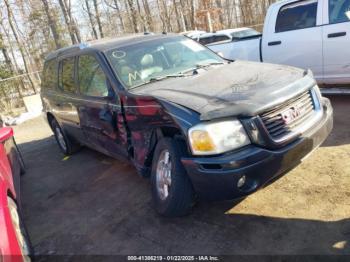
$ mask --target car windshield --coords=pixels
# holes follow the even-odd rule
[[[189,76],[183,73],[198,67],[203,67],[217,64],[224,63],[223,59],[214,53],[193,40],[181,36],[179,37],[169,37],[146,41],[113,49],[106,52],[107,57],[115,73],[127,89],[130,89],[149,82],[166,78],[171,76],[175,77],[179,76]]]
[[[258,35],[259,35],[261,34],[257,31],[253,29],[248,29],[244,30],[236,32],[231,33],[231,36],[237,38],[242,38]]]

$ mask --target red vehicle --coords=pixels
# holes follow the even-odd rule
[[[20,153],[13,137],[13,130],[7,127],[5,128],[0,128],[0,261],[6,262],[21,261],[30,261],[29,255],[31,250],[28,235],[22,220],[20,209],[19,182],[20,178],[20,174],[24,172],[24,164]]]

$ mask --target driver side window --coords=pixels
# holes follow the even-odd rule
[[[108,97],[108,91],[107,78],[101,67],[99,63],[94,56],[88,55],[83,55],[79,57],[78,72],[79,85],[80,89],[80,93],[84,95],[96,97]]]

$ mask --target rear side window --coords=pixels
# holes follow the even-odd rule
[[[44,68],[43,77],[42,88],[47,89],[55,89],[57,85],[57,63],[55,59],[54,59],[46,62]]]
[[[205,45],[209,44],[213,42],[213,37],[211,36],[212,37],[208,37],[200,38],[199,41],[201,44]]]
[[[213,37],[214,39],[213,38],[213,43],[216,42],[218,42],[230,40],[230,38],[228,36],[224,35],[217,35]]]
[[[200,38],[199,41],[201,44],[206,45],[218,42],[230,40],[231,39],[227,36],[225,35],[212,35],[214,36]]]
[[[89,96],[100,97],[104,97],[108,96],[108,91],[107,78],[101,67],[99,63],[94,56],[88,55],[83,55],[79,57],[78,70],[78,77],[79,81],[80,93]]]
[[[73,93],[77,92],[76,91],[75,84],[74,71],[75,63],[75,59],[74,57],[72,58],[68,58],[61,60],[60,65],[60,73],[59,78],[60,87],[63,91]]]
[[[307,1],[302,1],[283,6],[280,10],[277,17],[276,25],[275,29],[276,33],[307,28],[314,27],[316,26],[317,16],[317,0],[309,0]]]
[[[329,0],[329,23],[334,24],[334,23],[338,23],[350,21],[350,0]]]

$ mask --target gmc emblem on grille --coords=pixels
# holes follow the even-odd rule
[[[296,119],[300,117],[302,113],[300,109],[296,107],[292,107],[287,110],[281,113],[282,118],[285,124],[288,124],[292,122]]]

